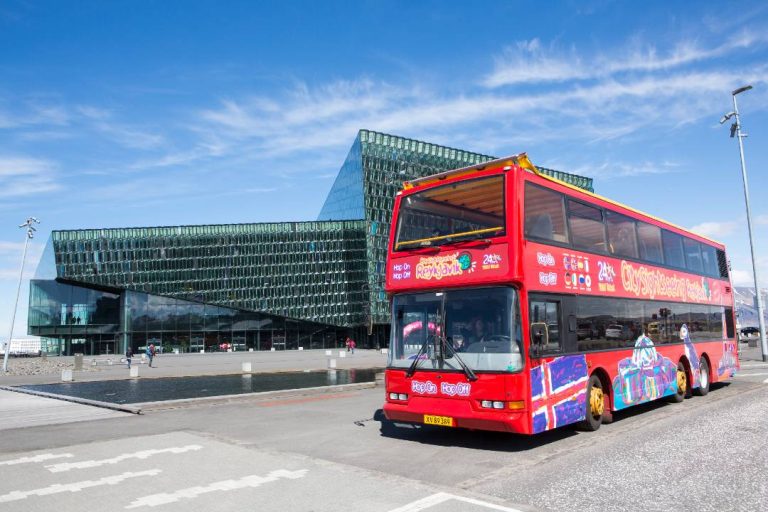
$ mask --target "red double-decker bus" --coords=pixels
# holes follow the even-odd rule
[[[405,183],[396,197],[385,284],[392,300],[392,332],[386,376],[385,416],[395,421],[532,434],[575,423],[590,431],[611,420],[613,411],[664,397],[676,403],[693,394],[706,395],[711,383],[730,378],[738,368],[732,291],[724,246],[638,211],[545,175],[522,154]]]

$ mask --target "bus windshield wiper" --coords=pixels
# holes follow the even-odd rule
[[[451,343],[448,342],[446,338],[441,338],[444,344],[444,346],[449,347],[456,361],[458,362],[466,376],[467,376],[468,380],[473,381],[477,380],[477,376],[469,366],[461,359],[456,350]]]
[[[430,336],[427,336],[424,342],[417,353],[414,360],[411,364],[406,372],[406,377],[412,377],[420,361],[420,357],[422,353],[426,353],[426,349],[430,340]]]

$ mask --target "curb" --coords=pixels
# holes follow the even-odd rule
[[[329,394],[338,392],[360,390],[378,387],[376,382],[357,383],[282,390],[226,395],[193,398],[151,402],[145,402],[134,404],[142,411],[151,411],[203,405],[214,405],[240,402],[263,399],[267,400],[275,398]]]
[[[135,414],[141,414],[143,409],[134,405],[124,405],[87,399],[69,396],[50,393],[9,386],[0,386],[0,390],[14,392],[47,398],[55,399],[80,404],[98,407]]]

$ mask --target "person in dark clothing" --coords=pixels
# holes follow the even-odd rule
[[[130,370],[133,353],[132,348],[129,346],[126,351],[125,355],[127,366]]]

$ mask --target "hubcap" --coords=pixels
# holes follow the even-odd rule
[[[706,368],[702,367],[700,370],[700,383],[701,387],[706,388],[708,384],[708,372]]]
[[[687,388],[687,379],[686,372],[681,369],[677,369],[677,377],[678,393],[685,393]]]
[[[602,416],[604,409],[604,394],[602,389],[598,387],[592,387],[590,395],[590,405],[591,413],[595,416]]]

